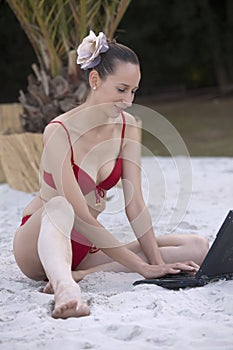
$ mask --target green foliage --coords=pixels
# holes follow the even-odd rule
[[[147,92],[154,92],[162,86],[183,86],[189,88],[196,88],[206,86],[223,85],[232,84],[233,80],[233,0],[227,0],[152,0],[145,0],[141,1],[133,1],[130,6],[120,25],[119,39],[135,49],[141,60],[143,76],[145,77]]]
[[[64,63],[68,61],[70,51],[76,48],[77,44],[86,36],[89,30],[92,29],[97,32],[104,31],[110,39],[115,31],[131,0],[50,0],[6,0],[15,14],[28,38],[33,48],[41,67],[53,77],[61,73]]]
[[[36,62],[36,58],[30,44],[29,43],[26,36],[19,26],[16,18],[7,4],[1,1],[0,6],[0,31],[1,35],[0,44],[0,75],[2,84],[4,83],[4,87],[2,85],[0,91],[0,102],[15,102],[17,99],[19,88],[26,88],[26,78],[29,74],[31,70],[31,63]]]
[[[159,92],[163,87],[171,86],[175,88],[179,86],[191,89],[233,83],[233,0],[132,0],[120,24],[115,31],[109,29],[114,17],[115,24],[121,16],[126,5],[119,1],[117,10],[114,6],[115,1],[99,0],[93,0],[91,8],[87,7],[90,1],[58,1],[46,0],[43,5],[50,4],[50,17],[53,6],[58,6],[54,10],[54,22],[59,16],[60,28],[57,34],[56,48],[62,67],[67,60],[67,53],[70,49],[75,48],[78,42],[92,29],[96,31],[109,31],[108,37],[113,37],[131,47],[138,53],[142,67],[142,94]],[[9,87],[7,97],[14,91],[15,97],[19,88],[19,84],[23,85],[29,72],[31,63],[36,61],[20,31],[9,15],[8,7],[3,0],[1,4],[0,18],[1,39],[0,43],[1,53],[1,75]],[[73,6],[73,15],[69,17],[66,11],[61,11],[62,7]],[[30,1],[22,0],[12,0],[12,3],[19,3],[24,6]],[[76,15],[75,6],[79,6],[80,15]],[[36,31],[37,26],[34,22],[31,29]],[[35,6],[39,4],[40,0],[34,0]],[[6,84],[1,94],[5,93]]]

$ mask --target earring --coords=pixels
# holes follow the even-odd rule
[[[94,85],[92,89],[95,90],[96,90],[97,87],[95,86]]]

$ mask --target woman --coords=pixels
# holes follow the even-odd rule
[[[97,36],[91,31],[78,48],[78,57],[77,62],[87,72],[90,89],[85,103],[56,118],[46,127],[43,135],[44,147],[41,163],[41,184],[40,191],[24,210],[22,224],[15,234],[14,245],[14,253],[17,264],[24,274],[34,280],[49,280],[44,292],[55,291],[55,306],[51,316],[58,318],[78,317],[89,314],[89,306],[82,302],[80,287],[76,282],[88,274],[97,271],[129,271],[136,272],[147,278],[176,273],[183,271],[194,273],[208,251],[208,243],[202,238],[195,235],[169,235],[155,239],[150,216],[141,192],[140,166],[140,149],[137,126],[134,117],[123,111],[132,104],[140,79],[140,68],[137,56],[131,49],[115,42],[108,42],[102,32]],[[124,246],[106,230],[97,220],[98,215],[104,210],[107,190],[115,185],[122,178],[126,215],[138,240]]]

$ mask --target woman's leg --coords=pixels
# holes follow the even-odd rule
[[[43,267],[40,260],[38,253],[38,239],[41,226],[41,217],[43,209],[44,208],[40,208],[30,217],[24,225],[19,227],[16,232],[14,237],[13,248],[14,256],[17,263],[20,269],[25,275],[31,279],[36,280],[44,280],[47,278]]]
[[[208,241],[204,238],[198,235],[194,234],[172,234],[168,235],[160,236],[157,239],[160,250],[163,258],[166,263],[172,263],[177,261],[182,262],[189,260],[193,260],[196,264],[200,265],[204,259],[209,249],[209,245]]]
[[[82,304],[80,287],[73,280],[71,272],[71,263],[72,255],[71,251],[70,234],[74,220],[74,214],[72,208],[65,198],[61,197],[55,197],[45,204],[43,210],[38,210],[16,234],[14,245],[15,256],[19,266],[28,277],[38,280],[47,276],[55,292],[55,305],[52,316],[56,318],[63,318],[83,316],[89,314],[89,309],[87,305]],[[38,230],[36,235],[34,230]],[[26,242],[28,237],[30,242]]]
[[[208,241],[204,238],[193,234],[171,234],[157,237],[157,242],[163,258],[166,263],[183,262],[190,260],[199,265],[201,264],[208,251],[209,247]],[[72,271],[73,277],[77,282],[79,280],[88,274],[95,272],[102,271],[129,272],[127,268],[116,262],[113,262],[107,255],[100,251],[93,254],[88,254],[84,260],[79,265],[76,271]],[[137,241],[135,241],[126,245],[129,249],[141,257],[144,261],[148,261],[146,257]]]

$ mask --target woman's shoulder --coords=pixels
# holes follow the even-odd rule
[[[55,131],[61,133],[61,135],[64,134],[64,128],[69,134],[71,127],[71,125],[70,125],[73,118],[77,113],[79,109],[79,107],[75,107],[75,108],[57,116],[50,121],[45,128],[43,134],[43,138],[45,142]]]
[[[139,141],[138,140],[142,138],[140,136],[141,132],[141,119],[138,117],[131,114],[127,112],[124,112],[126,123],[126,132],[125,130],[126,139]]]
[[[67,129],[65,121],[60,118],[60,116],[59,116],[50,121],[46,126],[43,133],[43,141],[44,145],[53,137],[54,139],[58,137],[61,138],[61,137],[64,133],[64,129],[68,130]]]
[[[135,116],[129,113],[124,111],[123,113],[125,117],[126,124],[128,125],[137,126],[137,121]]]
[[[142,125],[142,121],[140,117],[129,113],[128,112],[124,112],[126,123],[126,124],[129,130],[130,129],[141,129]]]
[[[59,124],[57,123],[53,123],[53,122],[58,119],[56,118],[55,118],[49,122],[46,126],[43,132],[43,140],[44,146],[50,138],[57,129],[59,126]]]

